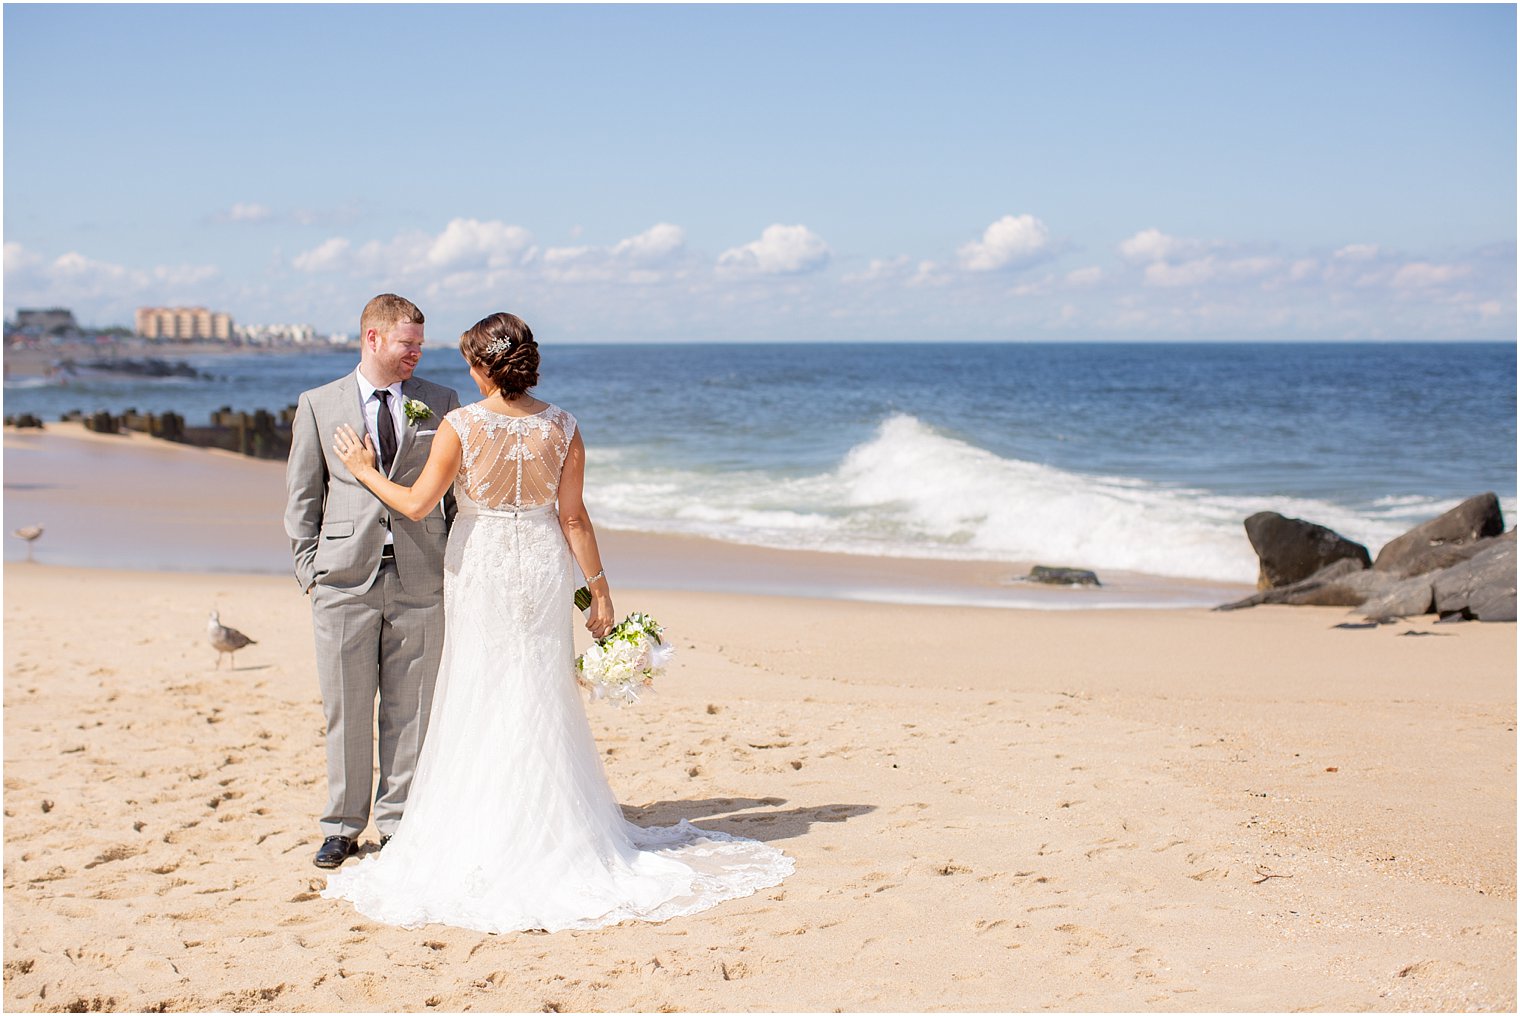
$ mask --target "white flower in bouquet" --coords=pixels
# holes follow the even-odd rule
[[[638,703],[641,693],[652,688],[654,678],[663,674],[674,654],[674,648],[662,640],[664,629],[650,616],[638,612],[631,614],[577,658],[577,680],[589,690],[593,699],[602,699],[617,707]]]

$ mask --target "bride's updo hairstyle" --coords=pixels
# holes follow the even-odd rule
[[[513,401],[538,384],[539,353],[529,325],[513,314],[498,312],[483,319],[462,335],[459,343],[461,352],[470,363],[480,369],[498,388],[503,398]]]

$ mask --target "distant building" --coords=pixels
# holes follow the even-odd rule
[[[232,341],[234,328],[230,315],[222,312],[213,312],[203,307],[145,308],[136,311],[136,334],[145,338],[184,341],[203,340]]]
[[[16,315],[16,329],[26,331],[34,330],[40,334],[61,331],[78,331],[78,326],[70,309],[63,308],[50,308],[46,309],[18,309]]]
[[[274,324],[238,326],[234,328],[234,333],[239,340],[248,345],[279,346],[314,344],[317,340],[317,331],[310,325]]]

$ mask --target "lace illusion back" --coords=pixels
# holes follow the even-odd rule
[[[659,921],[700,911],[778,883],[794,869],[792,859],[770,845],[689,824],[644,829],[627,822],[608,783],[574,676],[573,562],[555,510],[561,472],[576,430],[575,417],[553,405],[529,417],[508,417],[475,404],[447,414],[465,449],[454,487],[459,510],[450,531],[444,565],[445,636],[430,716],[402,823],[383,851],[332,874],[322,896],[346,899],[374,920],[407,927],[439,923],[489,932],[603,927],[625,920]]]
[[[457,487],[476,505],[493,510],[529,510],[554,504],[562,471],[577,426],[574,416],[553,404],[529,416],[515,417],[496,412],[477,403],[458,408],[446,418],[460,436],[463,454]]]

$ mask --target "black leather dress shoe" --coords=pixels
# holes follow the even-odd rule
[[[339,867],[346,859],[359,851],[355,839],[340,835],[333,835],[325,838],[314,859],[314,863],[317,867],[330,869]]]
[[[381,835],[379,842],[379,848],[383,849],[392,838],[392,834]]]

